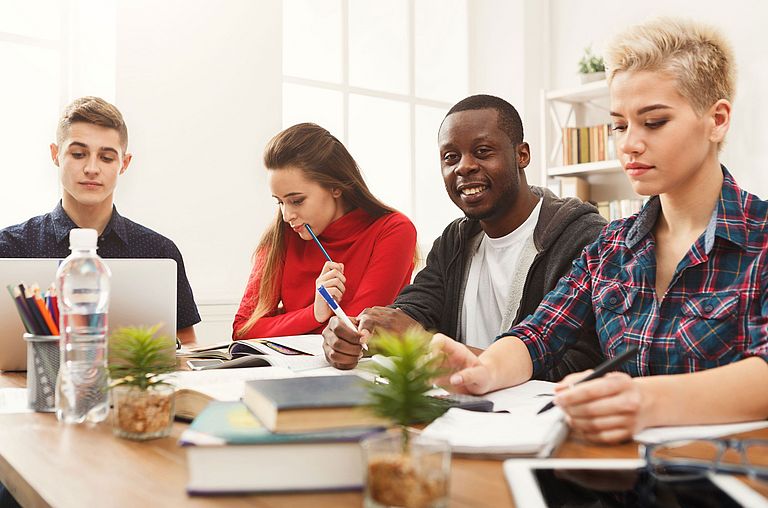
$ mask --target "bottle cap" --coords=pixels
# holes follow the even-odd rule
[[[97,231],[94,229],[90,229],[82,228],[84,229],[75,228],[70,231],[70,250],[97,249]]]

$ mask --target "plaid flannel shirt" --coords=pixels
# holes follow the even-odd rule
[[[609,224],[594,243],[586,247],[569,272],[544,299],[535,313],[505,334],[519,337],[527,347],[533,361],[534,375],[549,369],[571,343],[577,340],[579,328],[594,326],[605,358],[613,358],[631,345],[639,346],[638,354],[620,369],[633,376],[687,373],[725,365],[753,355],[768,359],[768,203],[741,189],[723,166],[724,180],[718,204],[707,227],[678,265],[662,303],[658,302],[655,291],[656,259],[653,229],[660,211],[660,200],[654,196],[638,214]]]

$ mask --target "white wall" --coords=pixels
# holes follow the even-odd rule
[[[470,94],[487,94],[499,96],[512,104],[519,112],[523,122],[526,140],[531,148],[532,160],[526,172],[529,184],[540,185],[540,163],[539,159],[540,129],[540,90],[548,85],[549,71],[549,5],[548,1],[506,0],[474,0],[470,2],[469,23],[469,33],[470,57],[469,62]]]
[[[768,178],[764,177],[768,161],[768,153],[761,149],[768,145],[768,130],[762,127],[763,119],[768,117],[768,102],[764,96],[768,86],[768,37],[764,23],[768,18],[768,3],[745,0],[732,0],[726,4],[715,0],[647,0],[643,2],[619,2],[603,0],[550,0],[550,44],[551,88],[569,87],[577,84],[576,64],[586,46],[592,44],[599,53],[613,35],[624,27],[660,15],[682,16],[713,24],[721,29],[733,44],[738,70],[738,80],[732,125],[721,160],[732,172],[743,187],[763,198],[768,198]]]
[[[198,304],[239,302],[249,273],[251,253],[275,209],[266,187],[260,156],[266,143],[281,127],[281,4],[279,0],[227,0],[219,3],[202,0],[119,0],[117,8],[117,50],[116,103],[124,114],[129,127],[129,150],[135,155],[129,170],[120,180],[116,202],[121,213],[173,239],[183,253],[187,271]]]

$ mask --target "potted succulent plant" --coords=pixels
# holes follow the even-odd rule
[[[399,506],[415,508],[447,506],[450,465],[450,449],[448,443],[422,437],[417,430],[408,428],[410,424],[431,422],[447,410],[448,402],[426,395],[433,387],[432,380],[441,373],[440,360],[430,354],[429,344],[430,336],[422,330],[411,329],[401,336],[385,333],[377,334],[370,343],[372,352],[380,354],[383,360],[371,362],[367,368],[375,373],[379,382],[371,385],[369,393],[371,411],[392,421],[396,426],[388,431],[368,438],[362,442],[366,466],[365,506]]]
[[[174,387],[167,382],[167,374],[176,370],[175,341],[165,336],[156,336],[159,325],[150,328],[140,327],[126,327],[115,330],[109,338],[109,356],[108,367],[111,379],[110,387],[112,392],[113,412],[113,430],[116,435],[131,439],[143,440],[164,437],[170,434],[174,416]]]
[[[593,54],[591,46],[584,49],[584,54],[578,63],[581,82],[584,83],[605,79],[605,67],[603,57]]]

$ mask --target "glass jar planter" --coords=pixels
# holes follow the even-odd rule
[[[113,414],[113,433],[120,437],[137,440],[144,440],[165,437],[170,434],[174,418],[174,396],[175,388],[170,385],[161,384],[152,386],[145,390],[129,385],[120,385],[112,388]]]
[[[450,460],[451,456],[449,444],[445,441],[422,437],[418,431],[407,429],[405,437],[401,429],[391,429],[364,439],[361,443],[366,470],[365,479],[364,506],[368,508],[396,507],[419,508],[439,508],[448,506],[450,469]]]

